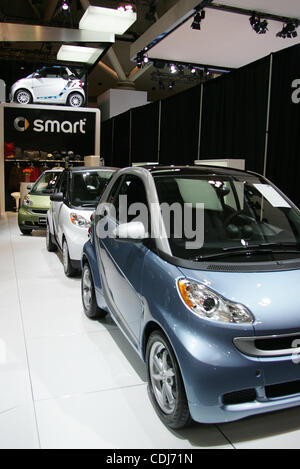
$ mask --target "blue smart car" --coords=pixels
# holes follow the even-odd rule
[[[82,262],[82,296],[85,313],[90,318],[102,318],[109,313],[142,359],[146,362],[150,394],[154,407],[164,423],[173,428],[184,427],[191,419],[205,423],[232,421],[252,415],[299,405],[300,401],[300,284],[300,210],[265,178],[254,173],[215,167],[168,167],[154,166],[122,169],[115,173],[103,194],[93,219],[89,240],[84,247]]]

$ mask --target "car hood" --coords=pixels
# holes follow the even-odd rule
[[[38,208],[42,209],[47,210],[50,208],[50,196],[46,195],[34,195],[28,194],[27,196],[30,201],[32,201],[33,205],[29,206],[29,208]]]
[[[257,335],[264,335],[286,333],[300,331],[300,270],[294,270],[275,272],[237,273],[223,272],[211,272],[180,268],[180,270],[184,276],[190,279],[201,283],[230,300],[244,305],[251,311],[255,318],[254,328]]]

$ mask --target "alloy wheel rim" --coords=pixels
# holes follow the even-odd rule
[[[81,105],[82,101],[81,96],[77,95],[73,95],[71,98],[71,105],[74,107],[79,107]]]
[[[30,98],[28,94],[29,93],[24,92],[20,92],[18,95],[17,100],[20,104],[28,104],[30,100]]]
[[[149,368],[152,387],[156,400],[163,412],[167,414],[172,414],[176,406],[177,396],[174,364],[171,356],[165,345],[161,341],[156,341],[151,347],[149,359]]]
[[[83,298],[84,306],[88,309],[90,308],[92,297],[92,285],[90,273],[86,268],[83,274]]]

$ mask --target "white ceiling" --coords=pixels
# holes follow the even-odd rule
[[[298,37],[293,39],[284,39],[276,37],[276,33],[282,29],[282,22],[268,20],[268,33],[261,35],[256,34],[252,29],[249,22],[249,16],[214,9],[206,7],[206,18],[201,23],[201,31],[191,29],[192,18],[188,20],[172,32],[149,51],[149,57],[172,61],[204,64],[224,67],[237,68],[282,49],[300,43],[300,26],[298,30]],[[300,0],[217,0],[219,4],[260,12],[300,19]],[[162,17],[156,24],[156,33],[153,39],[163,33],[164,20]],[[147,37],[148,45],[150,39]]]
[[[285,16],[295,18],[299,18],[300,14],[300,4],[299,0],[217,0],[216,4],[217,3],[223,5],[229,5],[234,7],[238,7],[243,9],[254,10],[257,12],[269,13],[280,16]]]

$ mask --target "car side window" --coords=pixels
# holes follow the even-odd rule
[[[67,174],[64,172],[62,175],[58,184],[56,192],[60,192],[63,193],[64,196],[66,196],[67,186]]]
[[[115,206],[117,222],[121,223],[126,221],[128,222],[133,221],[137,217],[146,225],[148,225],[149,219],[149,208],[144,183],[138,176],[128,175],[123,180],[115,194],[112,203]],[[133,204],[141,204],[140,207]]]

